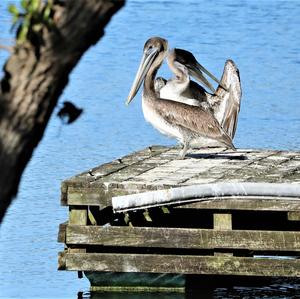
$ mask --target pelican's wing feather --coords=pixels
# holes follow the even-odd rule
[[[189,88],[191,93],[190,97],[197,100],[201,103],[202,102],[206,102],[207,100],[207,93],[206,93],[204,88],[194,81],[190,80]]]
[[[163,99],[158,99],[156,102],[156,106],[157,110],[165,120],[172,124],[176,125],[189,130],[196,135],[213,139],[217,140],[223,143],[227,146],[234,149],[231,139],[223,130],[218,122],[209,110],[205,110],[200,107],[191,106],[181,103]]]
[[[222,126],[227,133],[231,138],[233,138],[235,134],[237,126],[239,112],[240,110],[240,102],[235,101],[232,97],[229,97],[227,104],[227,107],[226,107],[224,116],[222,120]]]
[[[232,60],[227,60],[225,64],[224,69],[223,75],[221,81],[223,83],[228,87],[229,93],[223,89],[219,86],[216,92],[216,95],[225,102],[224,110],[223,114],[221,118],[221,124],[223,128],[232,139],[235,134],[237,126],[238,117],[240,109],[241,99],[242,93],[240,80],[239,71],[235,64]]]

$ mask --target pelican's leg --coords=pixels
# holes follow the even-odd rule
[[[184,143],[179,141],[178,143],[179,147],[179,148],[183,149],[184,145]]]
[[[179,159],[184,159],[186,154],[189,147],[189,142],[184,142],[183,147],[184,148],[180,151],[179,155]]]

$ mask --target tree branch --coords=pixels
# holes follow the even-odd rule
[[[111,18],[124,4],[124,0],[79,0],[58,1],[59,4],[55,4],[53,17],[54,29],[50,29],[44,26],[37,41],[32,39],[14,47],[13,52],[4,67],[4,76],[1,81],[0,98],[0,163],[1,167],[0,176],[0,222],[13,198],[16,194],[22,173],[32,155],[33,151],[41,140],[47,124],[60,95],[67,84],[69,75],[84,53],[89,47],[97,42],[104,35],[104,28]]]

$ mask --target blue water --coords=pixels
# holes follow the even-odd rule
[[[59,101],[70,100],[85,109],[82,117],[72,125],[62,127],[58,118],[53,115],[43,139],[25,171],[17,198],[9,209],[1,226],[0,261],[1,269],[0,298],[76,298],[79,291],[87,291],[89,286],[86,279],[79,280],[76,273],[57,271],[57,254],[64,246],[56,242],[58,225],[67,219],[67,209],[60,206],[60,183],[64,179],[85,170],[151,144],[174,144],[171,140],[166,139],[144,122],[139,95],[128,108],[124,104],[141,57],[144,41],[155,34],[169,40],[170,45],[190,50],[207,69],[220,78],[226,58],[234,59],[240,70],[243,92],[242,104],[237,133],[234,143],[238,147],[257,148],[300,149],[300,88],[300,1],[269,1],[265,0],[241,1],[130,1],[111,21],[102,40],[87,52],[71,75],[69,83]],[[214,291],[215,298],[295,298],[295,289],[299,289],[299,283],[274,283],[270,286],[253,288],[239,287],[231,289],[219,289]],[[6,7],[10,1],[2,0],[0,4],[0,44],[12,44],[13,36],[9,33],[10,19]],[[0,49],[0,64],[3,64],[8,54]],[[171,75],[164,65],[161,72],[166,78]]]

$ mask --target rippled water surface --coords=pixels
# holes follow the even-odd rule
[[[1,227],[0,260],[1,269],[0,298],[76,298],[78,291],[86,292],[89,287],[87,280],[78,280],[76,273],[57,271],[57,253],[64,247],[56,242],[58,225],[67,219],[67,209],[59,206],[60,196],[60,184],[63,179],[100,164],[151,144],[173,144],[170,140],[160,135],[142,119],[140,96],[127,108],[124,103],[141,57],[141,51],[145,40],[154,34],[169,39],[169,45],[187,49],[193,52],[200,62],[220,78],[226,58],[234,59],[240,70],[243,92],[242,104],[235,143],[237,147],[292,149],[300,150],[300,87],[300,1],[277,1],[257,0],[249,1],[130,1],[111,21],[102,40],[87,52],[71,75],[69,84],[60,100],[71,100],[84,109],[84,113],[80,119],[68,127],[61,127],[60,121],[53,115],[43,139],[30,162],[24,174],[17,199],[10,208]],[[239,286],[231,288],[220,288],[206,293],[179,295],[165,295],[167,299],[188,298],[295,298],[300,298],[299,281],[274,281],[263,286]],[[11,44],[13,37],[9,32],[11,22],[6,10],[9,0],[0,1],[0,44]],[[126,298],[125,294],[114,295],[106,294],[98,298]],[[0,49],[0,61],[2,66],[8,54]],[[131,295],[131,298],[158,298],[150,295]],[[160,73],[167,77],[171,75],[164,65]],[[83,293],[82,297],[89,297],[88,293]]]

